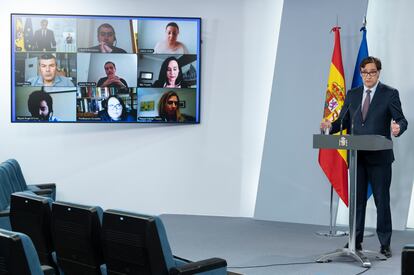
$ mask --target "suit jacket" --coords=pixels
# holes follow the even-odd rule
[[[48,29],[46,29],[46,33],[44,37],[43,37],[42,33],[42,29],[40,29],[35,32],[34,38],[35,50],[40,51],[51,51],[55,49],[56,45],[55,37],[53,31]]]
[[[395,120],[400,126],[400,131],[399,136],[407,129],[408,123],[404,116],[401,105],[398,90],[379,82],[374,96],[371,101],[365,122],[362,118],[361,106],[363,94],[363,86],[356,88],[348,91],[340,114],[337,120],[332,123],[331,133],[335,133],[340,131],[340,125],[342,120],[343,129],[347,129],[349,134],[360,135],[381,135],[391,140],[391,120]],[[392,163],[394,160],[393,150],[383,150],[379,151],[358,151],[358,160],[365,161],[370,164],[379,164]]]
[[[94,46],[86,49],[82,52],[89,52],[96,53],[100,53],[101,51],[100,45],[96,45],[98,46]],[[113,46],[109,46],[112,50],[111,54],[112,53],[127,53],[124,49]]]

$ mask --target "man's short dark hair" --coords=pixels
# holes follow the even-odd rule
[[[49,109],[49,114],[54,111],[53,110],[53,100],[51,96],[47,93],[41,90],[39,90],[32,92],[29,96],[28,103],[28,107],[29,111],[33,117],[39,117],[39,112],[40,104],[43,100],[44,101],[46,102]]]
[[[41,59],[42,60],[47,60],[54,59],[56,63],[56,58],[53,54],[47,53],[46,54],[42,54],[39,58],[39,63]]]
[[[368,56],[361,61],[360,66],[361,71],[366,65],[370,63],[374,63],[375,64],[378,71],[380,71],[382,69],[382,65],[380,59],[376,57],[370,56]]]

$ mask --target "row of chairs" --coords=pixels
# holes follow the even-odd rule
[[[22,172],[21,168],[16,159],[10,159],[0,163],[0,228],[10,229],[9,213],[10,203],[10,197],[12,193],[21,191],[38,194],[38,195],[50,197],[54,200],[56,196],[56,184],[52,183],[42,184],[27,184]]]
[[[8,256],[3,250],[15,251],[4,247],[14,238],[22,243],[27,241],[26,234],[32,240],[40,262],[30,263],[27,259],[25,265],[9,254],[6,265],[0,263],[0,275],[2,266],[7,266],[11,271],[4,274],[38,274],[36,273],[26,273],[20,268],[17,273],[12,269],[32,264],[37,266],[30,268],[42,274],[50,274],[51,269],[57,274],[94,274],[98,275],[115,274],[154,274],[158,275],[169,274],[209,274],[220,275],[227,274],[227,264],[224,259],[212,258],[196,262],[192,262],[173,256],[162,221],[159,217],[139,214],[117,210],[109,210],[103,211],[99,206],[90,206],[61,202],[54,202],[48,198],[22,192],[18,192],[11,195],[10,219],[13,232],[0,230],[0,259]]]

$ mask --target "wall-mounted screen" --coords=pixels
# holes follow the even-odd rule
[[[200,123],[200,68],[201,18],[167,17],[107,16],[28,14],[11,14],[12,49],[11,54],[12,71],[11,122],[89,122],[194,123]]]

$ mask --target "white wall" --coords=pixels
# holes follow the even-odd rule
[[[243,12],[245,18],[244,23],[241,29],[245,34],[243,44],[245,55],[244,57],[245,65],[243,69],[243,85],[245,95],[241,106],[243,110],[241,119],[242,125],[242,169],[240,209],[243,216],[253,216],[255,207],[265,135],[266,123],[267,123],[270,97],[272,88],[277,46],[278,46],[279,34],[284,0],[279,1],[246,1]]]
[[[319,124],[322,118],[328,77],[334,43],[334,34],[329,32],[337,22],[341,29],[341,43],[346,83],[349,88],[356,60],[360,37],[359,31],[363,17],[366,11],[367,1],[354,0],[350,1],[335,0],[331,1],[320,0],[316,1],[290,0],[284,2],[271,97],[269,111],[255,212],[255,218],[270,220],[315,224],[329,224],[330,184],[318,163],[318,150],[312,149],[312,135],[319,132]]]
[[[3,63],[0,81],[5,88],[0,96],[0,131],[2,135],[2,145],[0,149],[0,160],[12,157],[20,161],[27,179],[33,182],[52,181],[58,183],[58,199],[81,203],[98,204],[105,208],[118,208],[147,213],[177,213],[223,215],[251,215],[253,211],[264,135],[264,131],[272,74],[282,2],[269,0],[250,1],[246,0],[210,1],[176,0],[171,6],[160,0],[148,1],[126,0],[115,2],[109,0],[97,1],[72,0],[70,5],[50,0],[38,1],[22,0],[18,2],[6,1],[0,12],[0,20],[6,39],[0,46],[0,56]],[[10,42],[9,33],[11,12],[30,13],[79,14],[91,13],[108,15],[185,16],[202,17],[201,102],[201,124],[180,126],[76,124],[10,124]]]

